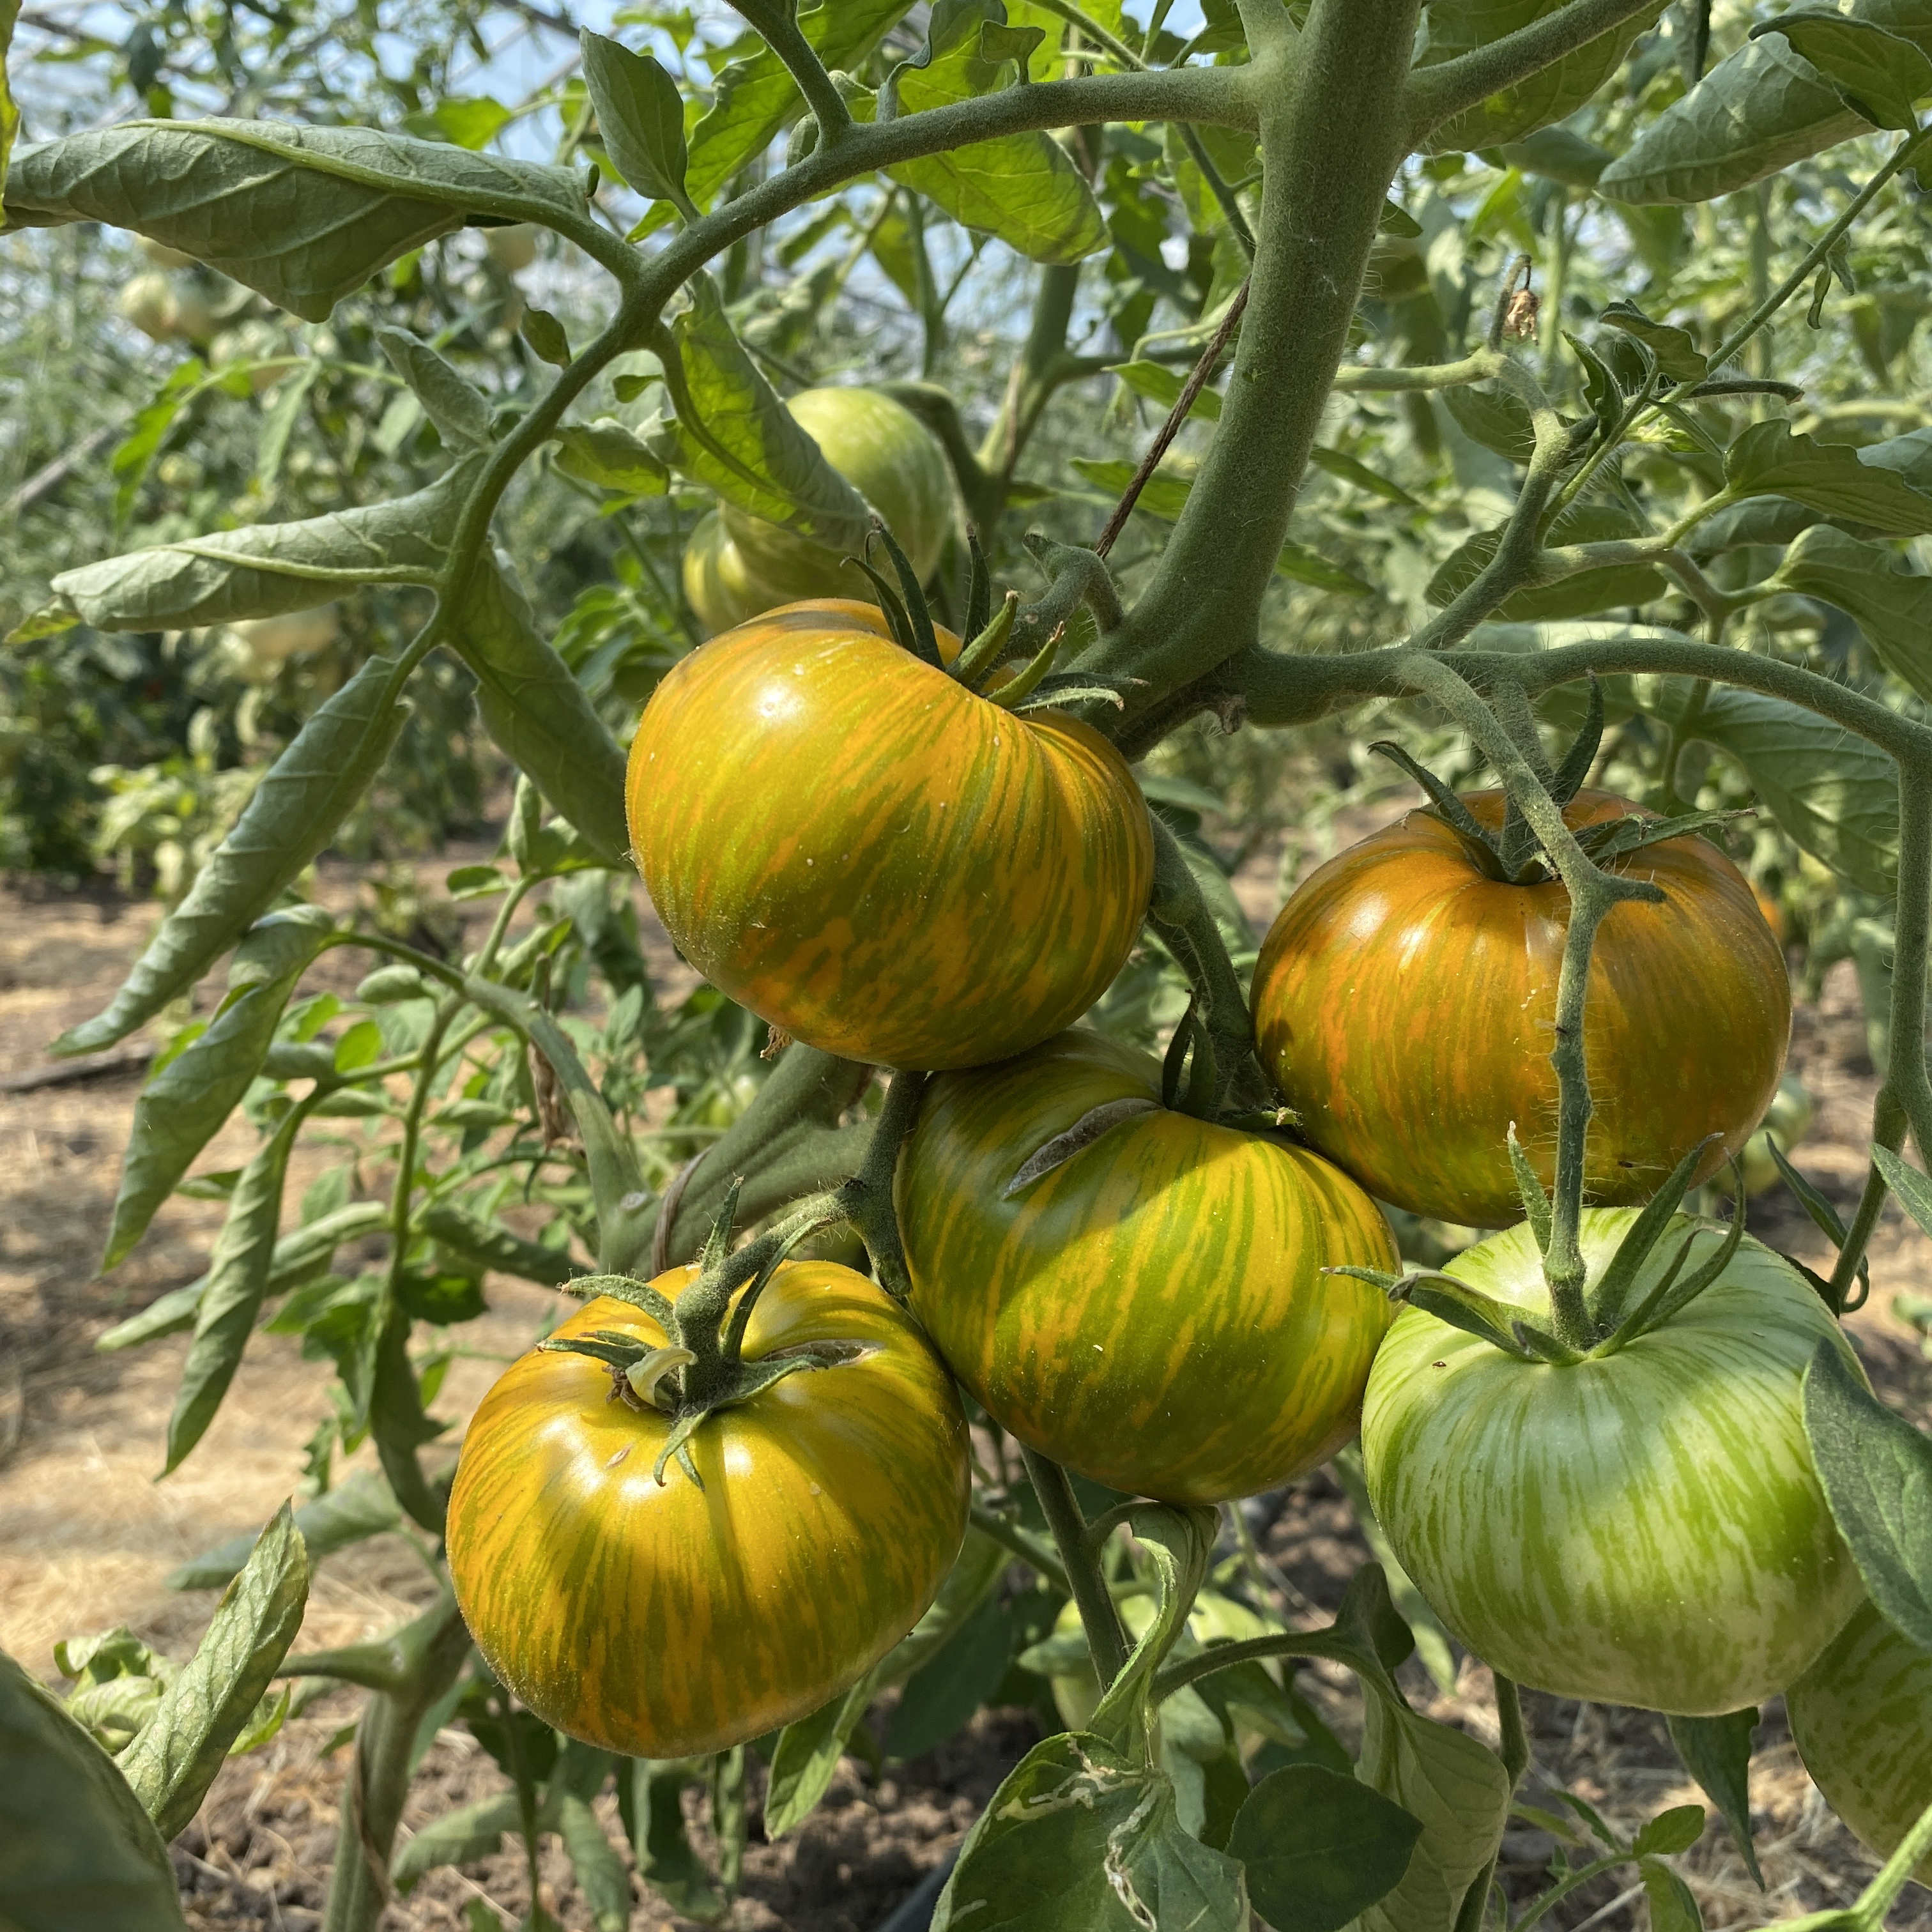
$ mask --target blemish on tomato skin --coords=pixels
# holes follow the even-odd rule
[[[604,1466],[608,1469],[614,1468],[631,1454],[631,1445],[627,1444],[616,1450]]]

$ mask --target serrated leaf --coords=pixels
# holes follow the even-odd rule
[[[1393,1889],[1402,1877],[1423,1828],[1420,1822],[1396,1804],[1362,1784],[1311,1764],[1297,1764],[1270,1773],[1253,1787],[1236,1817],[1226,1850],[1245,1869],[1252,1906],[1276,1932],[1336,1932]]]
[[[1099,1738],[1078,1733],[1055,1736],[1035,1747],[1006,1778],[968,1834],[931,1922],[934,1932],[1144,1932],[1147,1927],[1190,1928],[1190,1932],[1245,1932],[1249,1906],[1240,1864],[1187,1836],[1177,1822],[1174,1789],[1164,1774],[1119,1756]]]
[[[153,1718],[118,1760],[122,1771],[164,1838],[172,1838],[189,1823],[230,1748],[255,1711],[302,1623],[308,1596],[309,1569],[304,1544],[286,1502],[263,1531],[247,1563],[225,1595],[193,1658],[176,1672]]]
[[[334,921],[319,908],[304,907],[272,914],[251,928],[237,950],[229,976],[228,992],[205,1032],[148,1079],[139,1096],[101,1265],[104,1274],[117,1265],[140,1240],[156,1211],[245,1093],[261,1064],[290,991],[323,946]]]
[[[538,633],[528,602],[504,568],[486,556],[478,560],[461,595],[448,638],[477,678],[478,712],[493,740],[606,863],[620,864],[629,843],[624,809],[624,757],[585,692],[556,650]]]
[[[1664,0],[1654,0],[1605,33],[1430,132],[1427,146],[1432,152],[1481,148],[1516,141],[1581,108],[1615,73],[1634,40],[1663,12]],[[1425,72],[1427,67],[1475,50],[1556,10],[1562,0],[1432,0],[1427,12],[1427,38],[1418,64]]]
[[[53,1051],[70,1054],[110,1046],[125,1037],[199,979],[211,964],[257,920],[334,834],[343,818],[379,770],[404,719],[404,708],[385,701],[392,660],[372,658],[308,721],[256,787],[238,821],[196,876],[187,897],[163,922],[104,1013],[65,1032],[54,1042]]]
[[[446,442],[478,447],[487,446],[491,441],[489,404],[485,398],[430,346],[405,329],[385,325],[375,329],[376,338],[386,357],[404,380]]]
[[[110,631],[179,628],[290,614],[328,603],[356,583],[382,581],[428,584],[446,560],[447,540],[476,472],[474,461],[454,468],[427,488],[402,498],[277,524],[250,526],[157,546],[62,572],[52,585],[61,604],[94,628]]]
[[[1701,202],[1748,186],[1842,140],[1870,131],[1868,122],[1846,108],[1833,86],[1780,36],[1750,41],[1714,67],[1690,93],[1665,110],[1599,177],[1598,190],[1613,200],[1643,204]]]
[[[719,75],[712,105],[691,130],[686,185],[694,203],[706,207],[721,186],[773,140],[802,99],[784,63],[767,48],[748,59],[732,63]],[[825,0],[825,3],[800,12],[796,24],[827,70],[856,71],[892,26],[908,10],[912,0]]]
[[[1834,88],[1848,108],[1876,126],[1903,131],[1917,125],[1912,104],[1932,89],[1932,62],[1916,44],[1875,22],[1812,7],[1799,7],[1753,28],[1754,38],[1772,32],[1783,36]]]
[[[1534,452],[1534,428],[1527,405],[1512,392],[1494,384],[1456,386],[1442,392],[1441,401],[1459,428],[1474,441],[1515,464],[1527,464]]]
[[[359,1470],[336,1486],[295,1510],[294,1526],[301,1534],[312,1566],[337,1550],[396,1528],[401,1518],[393,1496],[379,1473]],[[245,1533],[226,1541],[172,1570],[165,1580],[166,1588],[176,1591],[224,1588],[239,1571],[260,1539]]]
[[[625,182],[641,196],[686,206],[685,180],[688,158],[682,100],[674,79],[650,54],[634,52],[615,40],[586,28],[580,32],[584,81],[597,116],[598,131],[608,156]]]
[[[1690,332],[1678,326],[1654,321],[1633,302],[1620,299],[1606,306],[1598,320],[1645,344],[1655,356],[1659,369],[1676,381],[1702,380],[1708,373],[1708,359],[1697,349]]]
[[[1932,1440],[1875,1398],[1839,1348],[1822,1340],[1804,1378],[1806,1434],[1834,1520],[1848,1546],[1872,1601],[1889,1623],[1919,1648],[1932,1651]]]
[[[1498,615],[1509,621],[1572,619],[1614,608],[1643,604],[1665,593],[1666,581],[1654,566],[1643,563],[1619,563],[1588,568],[1552,581],[1519,590],[1498,606]],[[1648,534],[1640,518],[1614,502],[1584,499],[1558,517],[1547,536],[1552,548],[1627,539]],[[1438,567],[1425,591],[1432,604],[1445,606],[1466,589],[1496,555],[1503,532],[1501,526],[1468,538]]]
[[[1726,452],[1726,486],[1735,494],[1787,496],[1830,514],[1850,518],[1888,535],[1902,536],[1932,532],[1932,493],[1916,488],[1900,471],[1882,464],[1868,462],[1850,446],[1822,443],[1792,432],[1786,422],[1775,418],[1751,424]]]
[[[20,1932],[186,1932],[175,1877],[165,1844],[119,1769],[82,1727],[11,1658],[0,1653],[0,1761],[7,1767],[0,1792],[0,1922]]]
[[[626,1932],[631,1922],[632,1897],[630,1874],[586,1798],[571,1791],[562,1795],[556,1809],[556,1825],[596,1932]]]
[[[1801,532],[1771,581],[1774,586],[1823,601],[1852,616],[1883,666],[1923,697],[1932,698],[1932,578],[1908,574],[1897,569],[1892,554],[1852,538],[1829,524],[1817,524]]]
[[[398,1893],[406,1894],[429,1872],[444,1867],[471,1864],[496,1854],[505,1835],[520,1833],[524,1817],[519,1795],[514,1790],[447,1812],[424,1825],[396,1850],[388,1872]]]
[[[582,185],[569,171],[367,128],[304,126],[212,118],[192,122],[134,122],[74,134],[18,154],[8,180],[4,213],[13,227],[92,220],[134,230],[193,256],[310,322],[326,320],[335,304],[391,261],[481,213],[514,220],[577,224],[588,216]]]
[[[268,1286],[289,1161],[302,1117],[292,1112],[243,1169],[211,1256],[205,1291],[197,1306],[194,1336],[182,1372],[167,1429],[166,1474],[172,1472],[196,1444],[217,1412],[241,1360]]]
[[[690,305],[670,324],[682,381],[674,416],[656,418],[643,434],[652,452],[670,466],[716,491],[727,503],[754,518],[794,532],[839,554],[862,550],[871,514],[860,494],[825,460],[816,442],[784,407],[733,331],[713,280],[701,271],[687,285]]]

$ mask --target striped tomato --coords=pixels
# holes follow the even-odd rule
[[[1677,1316],[1622,1348],[1564,1366],[1524,1361],[1417,1308],[1403,1311],[1384,1344],[1368,1382],[1362,1448],[1370,1498],[1399,1560],[1455,1635],[1500,1672],[1553,1694],[1694,1715],[1719,1715],[1760,1701],[1796,1679],[1842,1626],[1863,1594],[1857,1572],[1828,1512],[1802,1426],[1800,1380],[1821,1337],[1847,1348],[1820,1298],[1782,1257],[1746,1238],[1722,1274]],[[1445,1271],[1498,1301],[1545,1318],[1550,1306],[1534,1238],[1522,1225],[1484,1240],[1449,1263]],[[1721,1228],[1680,1216],[1640,1267],[1629,1305],[1637,1306],[1695,1229],[1685,1279],[1722,1243]],[[1581,1245],[1594,1282],[1637,1216],[1627,1209],[1586,1210]]]
[[[448,1506],[447,1555],[458,1598],[479,1648],[502,1682],[548,1724],[604,1748],[650,1759],[710,1753],[806,1714],[854,1682],[904,1634],[932,1601],[962,1544],[970,1480],[966,1426],[950,1378],[911,1321],[869,1280],[832,1263],[783,1265],[755,1304],[743,1352],[748,1360],[809,1342],[856,1344],[849,1362],[796,1372],[706,1418],[688,1443],[702,1488],[675,1462],[652,1478],[672,1419],[612,1401],[610,1372],[586,1355],[532,1351],[514,1364],[484,1399],[466,1435]],[[560,1339],[608,1330],[662,1346],[664,1333],[642,1310],[600,1298],[559,1328]],[[674,1299],[698,1270],[679,1268],[652,1284]]]
[[[1126,958],[1147,907],[1152,880],[1152,838],[1144,801],[1119,753],[1084,723],[1049,711],[1020,717],[1001,710],[896,644],[876,607],[832,600],[778,610],[689,654],[669,672],[646,706],[630,753],[626,799],[633,848],[659,916],[687,958],[722,991],[788,1034],[848,1059],[896,1066],[944,1068],[990,1062],[1020,1052],[1076,1019],[1105,989]]]
[[[1549,1185],[1553,1175],[1558,1086],[1549,1058],[1569,899],[1560,881],[1519,886],[1488,876],[1468,842],[1432,811],[1417,810],[1322,866],[1291,897],[1264,941],[1254,982],[1257,1032],[1264,1057],[1310,1142],[1381,1198],[1417,1213],[1475,1227],[1507,1225],[1521,1213],[1506,1149],[1510,1124]],[[1664,903],[1618,904],[1600,926],[1592,959],[1585,1048],[1595,1112],[1587,1151],[1587,1198],[1606,1204],[1647,1200],[1684,1154],[1712,1133],[1723,1136],[1698,1169],[1702,1180],[1743,1145],[1776,1091],[1790,1034],[1790,994],[1784,958],[1743,875],[1709,842],[1694,836],[1664,841],[1608,862],[1661,886]],[[1612,794],[1584,791],[1564,812],[1574,828],[1637,812]],[[1480,824],[1502,824],[1500,794],[1464,800]]]
[[[1368,1366],[1390,1318],[1385,1297],[1360,1280],[1319,1272],[1330,1264],[1392,1266],[1396,1250],[1381,1214],[1344,1174],[1305,1150],[1161,1108],[1160,1069],[1144,1055],[1094,1034],[1073,1030],[1010,1064],[943,1077],[928,1088],[899,1165],[896,1194],[916,1312],[956,1374],[1004,1428],[1038,1451],[1114,1487],[1180,1504],[1210,1502],[1273,1487],[1321,1462],[1354,1432]],[[1104,1132],[1016,1189],[1017,1172],[1101,1107],[1115,1110]]]
[[[1932,1798],[1932,1655],[1908,1640],[1868,1602],[1786,1696],[1791,1731],[1808,1773],[1836,1813],[1865,1845],[1882,1859],[1892,1854]],[[1932,1856],[1916,1868],[1918,1882],[1932,1887]]]
[[[959,516],[951,470],[940,443],[912,412],[888,394],[859,386],[808,389],[789,399],[786,408],[817,442],[826,460],[880,512],[922,581],[930,578]],[[851,594],[864,580],[843,555],[726,505],[701,520],[686,548],[682,568],[686,594],[709,634],[715,634],[774,607],[800,599]]]

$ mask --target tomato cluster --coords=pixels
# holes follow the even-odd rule
[[[1550,1060],[1570,901],[1492,794],[1412,814],[1318,869],[1289,900],[1265,940],[1253,980],[1257,1050],[1292,1126],[1177,1105],[1172,1070],[1076,1024],[1124,966],[1149,908],[1155,839],[1135,778],[1108,740],[1064,712],[1008,709],[966,673],[986,654],[936,628],[909,649],[904,614],[832,597],[843,564],[722,511],[687,560],[692,601],[721,634],[674,667],[644,710],[631,751],[626,804],[635,857],[666,930],[707,979],[784,1036],[852,1060],[931,1074],[896,1160],[893,1197],[908,1303],[842,1266],[788,1261],[766,1280],[743,1331],[746,1374],[815,1348],[812,1364],[690,1416],[652,1393],[692,1360],[682,1314],[709,1275],[673,1270],[652,1303],[596,1302],[502,1378],[473,1423],[450,1504],[452,1571],[481,1648],[507,1684],[557,1726],[610,1748],[659,1758],[719,1748],[803,1715],[862,1677],[926,1610],[960,1545],[970,1481],[961,1390],[1024,1447],[1115,1490],[1176,1504],[1215,1504],[1281,1484],[1321,1463],[1360,1428],[1367,1488],[1396,1556],[1454,1633],[1499,1671],[1540,1688],[1696,1717],[1729,1713],[1792,1685],[1793,1720],[1823,1780],[1874,1670],[1932,1678],[1932,1660],[1868,1659],[1898,1638],[1870,1613],[1809,1456],[1799,1384],[1821,1342],[1846,1351],[1835,1318],[1792,1265],[1758,1244],[1685,1214],[1635,1241],[1638,1202],[1708,1175],[1744,1146],[1779,1087],[1791,1014],[1784,958],[1746,880],[1716,848],[1600,792],[1566,798],[1565,820],[1612,872],[1641,872],[1662,898],[1616,906],[1598,933],[1583,1031],[1593,1102],[1580,1239],[1587,1287],[1641,1313],[1575,1347],[1550,1340],[1552,1298],[1522,1191],[1552,1179],[1559,1095]],[[886,399],[817,391],[792,407],[867,494],[893,503],[909,578],[929,568],[951,500],[922,481],[923,430]],[[1450,1263],[1435,1300],[1399,1312],[1384,1286],[1401,1264],[1380,1202],[1494,1234]],[[1894,1829],[1881,1796],[1849,1781],[1846,1814],[1876,1839]],[[1445,1321],[1445,1294],[1484,1313]]]

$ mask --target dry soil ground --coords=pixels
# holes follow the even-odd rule
[[[188,1200],[170,1203],[138,1253],[106,1280],[94,1273],[138,1077],[134,1074],[0,1096],[0,1646],[52,1682],[52,1645],[64,1635],[123,1624],[177,1655],[191,1647],[213,1599],[164,1587],[171,1567],[238,1531],[256,1528],[299,1479],[302,1446],[322,1413],[322,1379],[290,1340],[260,1336],[207,1439],[175,1476],[153,1480],[185,1336],[108,1357],[91,1347],[105,1327],[201,1270],[219,1209]],[[754,1828],[735,1932],[866,1932],[947,1850],[1035,1733],[1028,1716],[988,1714],[950,1745],[880,1778],[848,1760],[826,1806],[784,1844],[766,1846]],[[313,1927],[332,1850],[343,1753],[324,1750],[353,1705],[344,1696],[312,1708],[259,1755],[231,1763],[176,1851],[191,1923],[199,1927]],[[154,908],[104,892],[52,896],[0,886],[0,1078],[37,1066],[58,1029],[99,1009],[154,923]],[[1712,1924],[1761,1923],[1850,1900],[1873,1867],[1809,1786],[1774,1704],[1760,1734],[1753,1793],[1768,1896],[1756,1889],[1717,1825],[1682,1862]],[[1528,1702],[1538,1778],[1576,1790],[1622,1824],[1692,1797],[1656,1719],[1535,1696]],[[1798,1164],[1847,1208],[1860,1181],[1874,1079],[1852,987],[1838,979],[1798,1019],[1792,1063],[1820,1101],[1820,1119]],[[424,1565],[400,1535],[358,1544],[320,1565],[302,1643],[347,1642],[388,1628],[430,1594]],[[1292,1612],[1329,1610],[1364,1550],[1341,1493],[1320,1476],[1286,1494],[1264,1539]],[[1932,1246],[1892,1212],[1873,1245],[1871,1303],[1853,1328],[1876,1382],[1923,1422],[1932,1382],[1916,1335],[1892,1312],[1894,1294],[1924,1290]],[[530,1901],[520,1860],[509,1852],[430,1880],[390,1911],[388,1931],[522,1921]],[[437,1407],[460,1418],[544,1316],[548,1296],[500,1280]],[[446,1732],[430,1751],[405,1823],[418,1824],[498,1787],[496,1768],[464,1733]],[[1555,1916],[1571,1932],[1642,1924],[1642,1898],[1610,1876],[1574,1897]],[[1450,1696],[1408,1666],[1418,1702],[1493,1737],[1486,1672],[1466,1664]],[[1753,1230],[1816,1264],[1821,1243],[1787,1197],[1754,1204]],[[1504,1840],[1510,1892],[1531,1897],[1551,1844],[1525,1830]],[[566,1928],[589,1924],[558,1861],[539,1874],[545,1904]],[[1277,899],[1271,865],[1244,876],[1251,914],[1264,920]],[[1911,1892],[1893,1924],[1932,1932],[1932,1894]],[[246,1131],[230,1128],[208,1153],[207,1166],[230,1166],[247,1149]],[[1340,1728],[1354,1720],[1352,1690],[1316,1680]],[[355,890],[349,873],[324,872],[323,894],[346,903]],[[640,1900],[637,1927],[683,1924]],[[422,872],[426,885],[472,854],[454,851]]]

